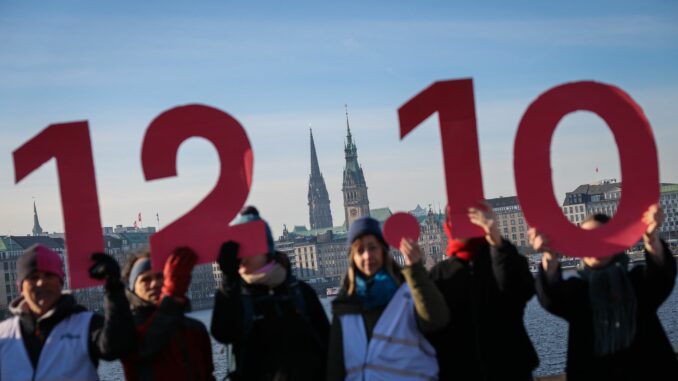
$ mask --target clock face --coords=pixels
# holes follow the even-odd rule
[[[356,209],[351,209],[350,211],[350,215],[354,217],[358,214],[358,210]]]

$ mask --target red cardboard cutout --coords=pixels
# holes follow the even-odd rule
[[[657,152],[650,125],[638,104],[628,94],[616,87],[598,82],[576,82],[557,86],[542,94],[529,106],[520,123],[514,147],[514,167],[518,197],[527,222],[548,237],[553,250],[569,256],[591,256],[602,257],[621,252],[636,243],[646,228],[641,219],[648,207],[659,200],[659,178]],[[567,221],[554,195],[550,162],[550,147],[553,134],[558,123],[565,115],[578,110],[591,111],[604,119],[614,136],[620,157],[623,186],[622,196],[615,216],[606,224],[595,230],[584,230]]]
[[[68,278],[72,289],[96,286],[101,283],[89,277],[88,269],[91,264],[90,257],[93,252],[103,252],[104,247],[91,144],[87,121],[58,124],[52,124],[13,152],[15,172],[15,183],[19,182],[52,158],[56,159],[57,172],[60,190],[64,221]]]
[[[484,231],[470,222],[467,215],[468,209],[484,199],[477,133],[472,79],[460,79],[462,80],[439,81],[425,89],[399,108],[400,134],[402,139],[433,113],[438,112],[441,135],[447,197],[451,212],[450,218],[452,233],[455,238],[483,237]]]
[[[420,227],[416,218],[410,214],[405,212],[398,212],[389,217],[383,225],[383,231],[384,237],[387,243],[397,249],[400,247],[401,238],[413,239],[411,240],[418,241],[420,234]]]
[[[251,185],[253,165],[253,157],[250,143],[242,126],[231,116],[217,109],[202,105],[188,105],[173,108],[161,114],[151,123],[146,132],[142,148],[142,165],[146,180],[151,180],[176,176],[176,157],[179,146],[186,140],[192,137],[202,137],[210,141],[216,148],[221,162],[221,170],[216,186],[202,201],[186,214],[150,237],[153,269],[161,270],[167,258],[176,247],[189,246],[198,254],[198,264],[215,262],[221,243],[230,240],[238,242],[240,246],[239,257],[267,253],[267,243],[264,223],[260,221],[229,227],[228,223],[238,214],[247,199]]]

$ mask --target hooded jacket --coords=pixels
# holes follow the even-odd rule
[[[287,278],[278,286],[271,289],[265,286],[249,284],[240,279],[228,285],[226,281],[216,293],[211,329],[212,334],[216,340],[225,344],[232,344],[236,362],[236,372],[230,375],[230,380],[265,381],[316,381],[324,378],[329,326],[327,316],[314,290],[307,283],[295,279],[290,273],[289,265],[284,254],[276,253],[273,259],[287,269]]]
[[[589,283],[579,276],[563,279],[560,267],[554,279],[548,279],[541,265],[537,283],[537,295],[542,306],[551,313],[563,318],[569,323],[567,361],[566,371],[568,380],[678,380],[678,364],[675,354],[658,318],[657,310],[671,293],[675,283],[676,273],[676,261],[663,241],[664,251],[663,263],[659,265],[650,253],[645,252],[646,264],[632,268],[627,274],[636,297],[635,337],[627,349],[606,356],[594,356],[593,311],[589,295]]]
[[[203,323],[195,319],[185,316],[185,307],[178,303],[171,297],[164,297],[159,305],[147,302],[128,290],[127,295],[130,301],[136,326],[136,332],[137,350],[131,355],[122,359],[125,375],[127,381],[174,380],[189,380],[193,381],[214,380],[213,371],[212,348],[210,338],[206,328]]]
[[[495,247],[484,242],[473,254],[471,262],[451,257],[437,264],[431,269],[430,276],[444,296],[450,311],[450,322],[441,330],[428,336],[436,349],[440,367],[440,379],[457,381],[476,380],[514,380],[531,379],[531,372],[540,362],[526,331],[523,321],[526,304],[534,294],[534,280],[525,257],[520,255],[510,242],[503,240],[501,245]]]

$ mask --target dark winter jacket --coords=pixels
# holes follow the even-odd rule
[[[534,294],[534,279],[529,270],[527,259],[518,253],[515,247],[505,239],[498,248],[484,243],[469,263],[452,256],[431,268],[430,276],[444,296],[450,312],[450,322],[441,330],[428,336],[436,349],[440,370],[440,380],[464,381],[469,380],[531,380],[531,373],[539,361],[535,350],[527,334],[523,321],[524,312],[526,304]]]
[[[125,357],[122,361],[127,381],[174,380],[190,380],[195,381],[214,380],[213,371],[212,348],[210,338],[206,328],[200,321],[185,316],[184,307],[170,297],[163,298],[159,306],[143,301],[132,293],[128,292],[137,329],[137,350],[130,356]]]
[[[230,284],[226,280],[221,289],[216,292],[211,328],[211,332],[215,339],[225,344],[232,344],[236,362],[237,372],[231,375],[231,380],[264,381],[316,381],[324,378],[329,326],[327,316],[314,290],[307,284],[288,275],[287,280],[273,290],[263,286],[250,285],[240,280]]]
[[[330,335],[330,345],[328,357],[327,381],[337,381],[344,380],[346,376],[343,347],[343,332],[339,316],[346,314],[352,314],[361,313],[369,341],[374,329],[386,306],[370,310],[366,309],[357,294],[349,295],[343,286],[337,297],[332,303],[333,320]],[[407,282],[410,288],[415,306],[416,316],[419,328],[423,333],[435,331],[446,324],[449,314],[440,294],[433,283],[428,279],[428,274],[421,262],[414,265],[403,268],[398,276],[398,283]]]
[[[125,296],[123,285],[119,284],[104,292],[104,316],[94,313],[90,321],[89,334],[89,346],[88,351],[93,364],[97,367],[99,359],[110,360],[117,359],[133,350],[135,343],[133,338],[134,332],[134,325],[128,302]],[[9,305],[12,313],[19,317],[22,338],[33,367],[37,369],[37,364],[46,339],[57,324],[72,314],[86,311],[85,307],[78,305],[72,294],[63,293],[58,301],[54,309],[37,319],[27,310],[23,296],[16,299]]]
[[[649,253],[645,253],[646,265],[633,267],[628,273],[636,298],[636,336],[628,349],[606,356],[593,356],[594,341],[592,310],[588,290],[588,283],[580,277],[563,278],[559,268],[556,278],[549,281],[541,266],[537,282],[537,292],[540,303],[548,311],[567,320],[569,324],[567,369],[567,380],[678,380],[678,364],[672,348],[657,316],[657,310],[670,294],[674,286],[676,274],[676,261],[664,243],[664,261],[660,266]]]

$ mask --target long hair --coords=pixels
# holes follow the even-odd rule
[[[359,237],[352,242],[348,250],[348,261],[347,272],[342,282],[342,287],[347,290],[347,295],[353,295],[355,291],[355,283],[356,273],[358,270],[353,259],[353,255],[358,249],[361,244],[360,239],[363,237]],[[388,244],[378,239],[381,244],[383,255],[383,266],[387,272],[394,280],[399,286],[402,282],[400,275],[401,268],[395,261],[390,253],[390,249]]]

